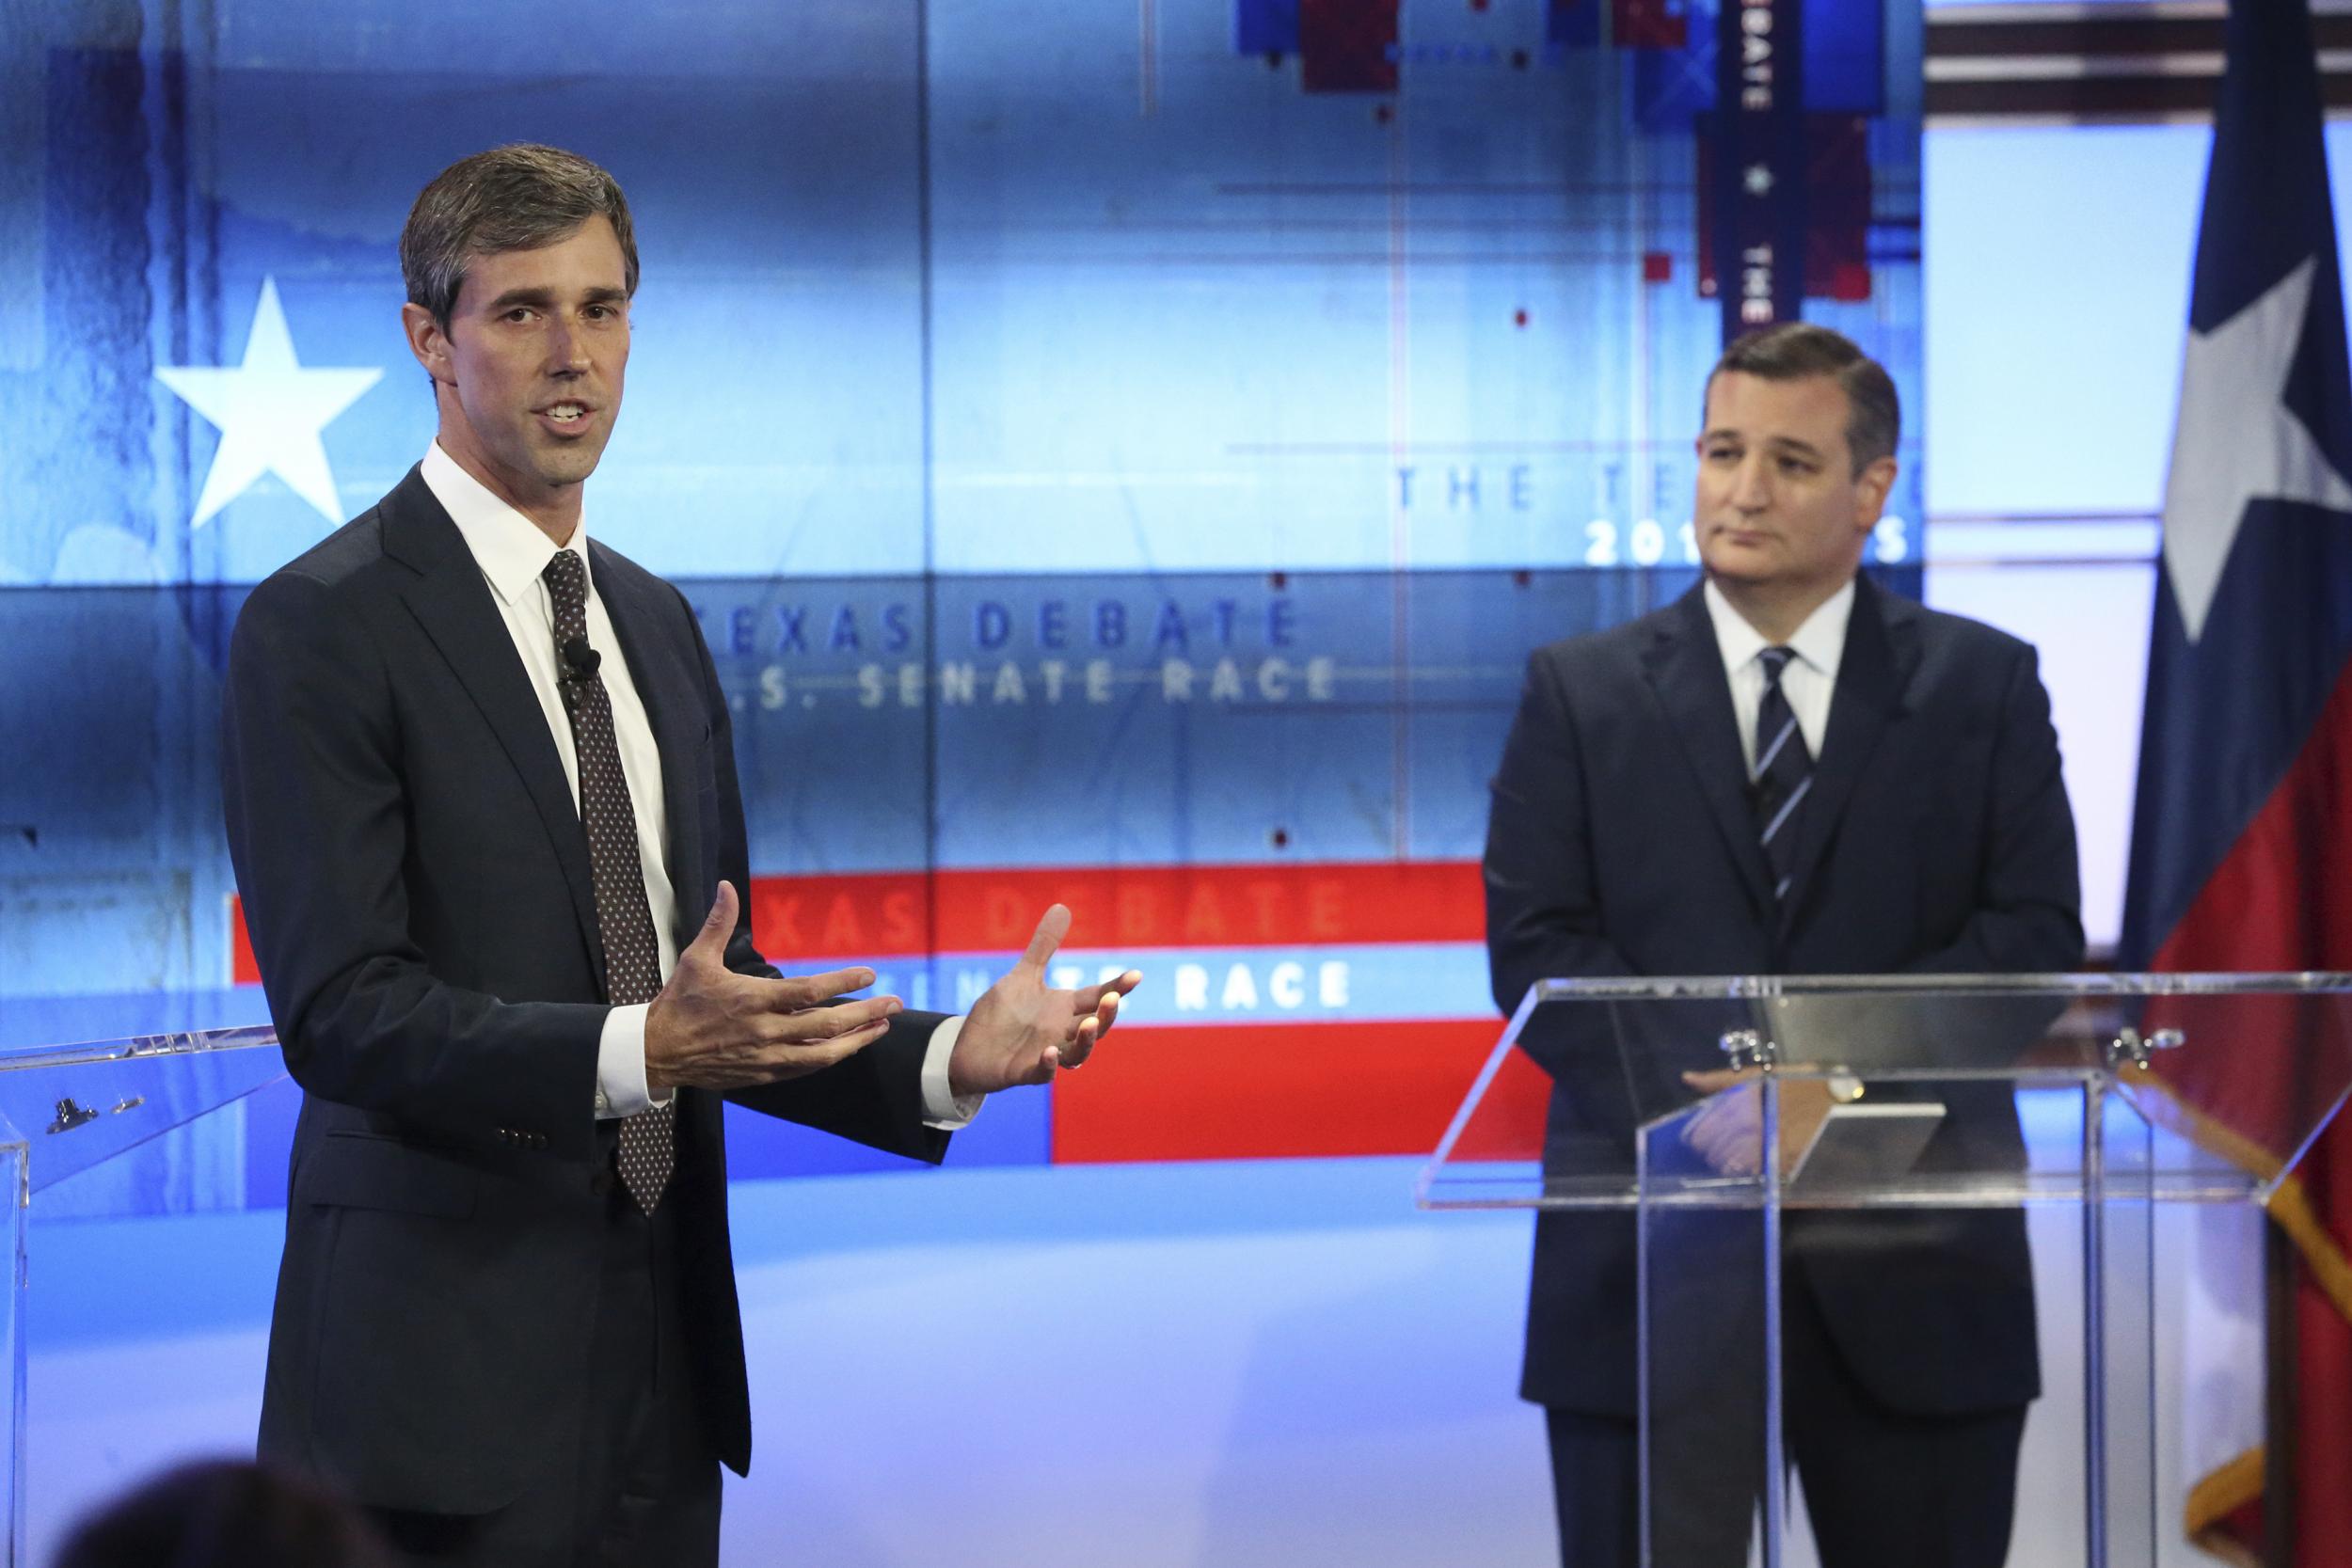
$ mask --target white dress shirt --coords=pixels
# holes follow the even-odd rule
[[[1854,582],[1851,578],[1832,597],[1815,609],[1786,644],[1795,655],[1784,667],[1780,684],[1811,757],[1820,757],[1855,594]],[[1740,615],[1710,578],[1702,592],[1730,687],[1743,758],[1752,774],[1755,767],[1757,716],[1767,681],[1761,655],[1770,644]]]
[[[571,723],[562,700],[551,599],[542,574],[559,549],[540,528],[466,472],[436,441],[421,462],[421,478],[456,525],[488,586],[545,716],[577,803],[580,771]],[[676,964],[675,895],[668,875],[665,801],[657,743],[607,610],[597,594],[583,517],[564,548],[580,556],[586,578],[586,633],[590,645],[607,655],[598,670],[610,700],[619,757],[635,817],[641,868],[658,944],[660,972],[665,982]],[[596,1112],[602,1118],[627,1117],[653,1106],[644,1069],[644,1030],[649,1003],[612,1007],[600,1035]],[[972,1118],[984,1096],[954,1097],[949,1088],[948,1060],[963,1018],[945,1021],[930,1037],[922,1072],[924,1110],[929,1124],[953,1131]]]

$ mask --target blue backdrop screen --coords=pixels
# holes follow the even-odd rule
[[[432,401],[400,337],[396,235],[418,188],[456,156],[505,140],[554,141],[604,162],[630,195],[643,262],[627,408],[587,500],[590,528],[689,592],[735,705],[763,927],[782,960],[872,957],[908,994],[949,1006],[998,959],[1000,929],[957,900],[1079,901],[1078,963],[1144,962],[1127,1089],[1005,1115],[970,1158],[1117,1157],[1120,1116],[1200,1058],[1200,1032],[1451,1023],[1456,1045],[1491,1033],[1473,897],[1486,786],[1529,647],[1659,605],[1692,580],[1690,439],[1724,323],[1715,236],[1725,20],[1702,0],[1164,0],[1087,8],[1037,0],[808,0],[761,7],[587,4],[563,22],[508,5],[24,0],[0,60],[0,1039],[261,1016],[241,974],[214,735],[225,634],[246,588],[394,484],[433,437]],[[1804,313],[1850,332],[1891,367],[1918,428],[1918,30],[1905,0],[1763,5],[1804,87],[1797,163],[1741,172],[1797,204]],[[1118,876],[1317,915],[1188,927],[1088,896]],[[263,1105],[207,1134],[244,1149],[200,1202],[271,1201],[284,1110]],[[1369,865],[1437,891],[1419,925],[1318,896]],[[1874,561],[1915,589],[1921,484],[1911,444]],[[781,1132],[739,1136],[742,1172],[802,1168],[820,1157]],[[1373,1116],[1359,1148],[1408,1137]]]

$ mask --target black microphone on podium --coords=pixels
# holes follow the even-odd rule
[[[566,679],[585,679],[594,675],[600,665],[600,654],[590,645],[585,636],[576,636],[564,641],[560,650],[567,669]]]

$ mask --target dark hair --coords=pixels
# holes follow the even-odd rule
[[[351,1507],[306,1484],[240,1460],[188,1464],[155,1478],[76,1523],[53,1568],[393,1568],[393,1558]]]
[[[599,166],[574,153],[538,144],[514,144],[473,154],[445,168],[421,192],[411,209],[400,239],[399,254],[409,302],[424,308],[446,329],[463,283],[469,258],[546,246],[565,239],[597,214],[609,219],[626,262],[625,287],[632,297],[639,281],[639,265],[628,204],[615,180]]]
[[[1821,376],[1834,378],[1847,395],[1850,411],[1845,432],[1852,469],[1857,474],[1871,463],[1895,454],[1901,428],[1897,388],[1885,369],[1843,335],[1821,325],[1799,322],[1780,324],[1745,333],[1727,346],[1707,380],[1709,389],[1717,374],[1736,371],[1770,381],[1789,381]]]

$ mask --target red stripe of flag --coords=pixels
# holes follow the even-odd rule
[[[2352,863],[2352,673],[2340,677],[2302,749],[2265,804],[2211,875],[2154,958],[2156,971],[2268,971],[2342,965],[2352,952],[2352,890],[2340,872]],[[2190,1103],[2280,1157],[2293,1152],[2295,1137],[2326,1115],[2352,1072],[2352,1048],[2343,1009],[2283,998],[2211,998],[2202,1011],[2226,1027],[2231,1048],[2158,1061]],[[2336,1482],[2352,1471],[2352,1329],[2347,1304],[2333,1298],[2308,1267],[2296,1281],[2295,1440],[2299,1463],[2295,1499],[2296,1562],[2312,1567],[2352,1563],[2352,1496]],[[2338,1117],[2296,1170],[2311,1210],[2342,1251],[2352,1252],[2352,1125]],[[2148,1022],[2189,1022],[2192,1039],[2200,1038],[2192,999],[2171,999],[2151,1006]],[[2225,1525],[2238,1540],[2260,1539],[2262,1515],[2257,1503]]]

